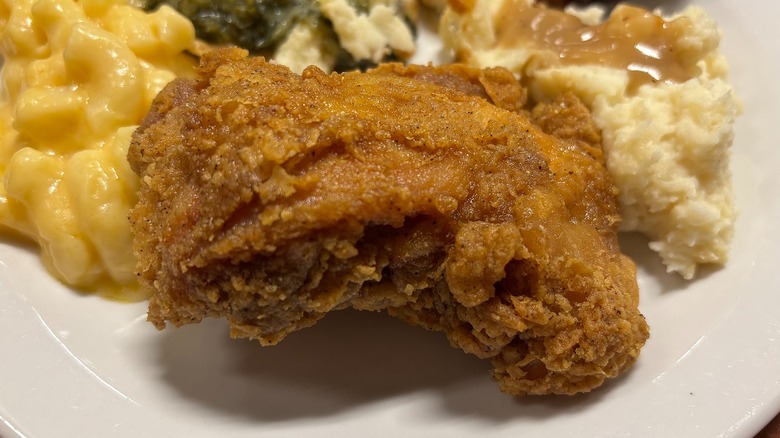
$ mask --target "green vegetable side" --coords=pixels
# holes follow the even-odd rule
[[[145,10],[153,10],[163,5],[167,5],[175,9],[192,21],[199,39],[217,45],[233,44],[246,49],[252,53],[270,56],[279,45],[283,43],[295,26],[300,24],[323,31],[325,35],[337,42],[338,38],[333,29],[331,22],[321,13],[319,0],[137,0],[136,3]],[[375,65],[371,60],[356,59],[349,53],[339,46],[334,71],[342,71],[368,68]],[[345,0],[359,15],[369,12],[369,0]],[[398,60],[397,56],[391,51],[382,61]],[[404,17],[405,24],[414,32],[414,27],[410,19]]]

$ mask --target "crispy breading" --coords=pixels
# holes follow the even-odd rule
[[[571,95],[524,112],[525,92],[505,69],[483,71],[461,67],[406,67],[388,64],[368,73],[326,74],[312,67],[299,76],[282,67],[236,50],[221,50],[205,55],[198,80],[176,80],[159,95],[149,115],[135,135],[128,159],[143,181],[139,202],[131,214],[142,283],[153,291],[148,318],[159,328],[196,322],[205,317],[226,317],[233,336],[258,339],[262,344],[275,344],[291,332],[311,325],[330,311],[350,307],[365,310],[384,310],[414,325],[445,332],[452,345],[491,361],[501,389],[513,395],[586,392],[633,365],[649,332],[639,309],[635,265],[620,252],[616,236],[615,190],[601,162],[598,135],[585,108]]]

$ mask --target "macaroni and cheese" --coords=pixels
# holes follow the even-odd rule
[[[172,9],[164,6],[154,13],[146,13],[121,0],[0,0],[0,51],[2,58],[0,115],[0,231],[20,233],[37,241],[41,248],[43,263],[52,274],[65,283],[84,290],[96,290],[123,299],[140,299],[134,272],[136,261],[132,252],[132,239],[126,213],[136,200],[137,179],[125,159],[131,134],[162,87],[177,76],[191,74],[196,60],[185,52],[195,41],[194,30],[190,22]]]

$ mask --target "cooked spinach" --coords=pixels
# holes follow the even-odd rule
[[[221,44],[231,43],[255,52],[274,47],[284,39],[295,23],[302,21],[307,21],[316,26],[322,19],[317,0],[148,0],[143,7],[148,10],[154,9],[163,4],[169,5],[190,19],[193,23],[198,37],[209,42]]]
[[[131,0],[137,5],[146,10],[153,10],[163,5],[167,5],[175,9],[192,21],[198,38],[210,43],[219,44],[233,44],[246,49],[253,53],[269,53],[285,40],[288,34],[299,22],[311,27],[319,27],[334,36],[330,21],[321,14],[319,7],[319,0]],[[368,68],[375,64],[369,60],[357,60],[341,48],[337,55],[336,71]],[[361,13],[369,12],[370,0],[347,0],[348,4]],[[391,54],[386,60],[396,59]],[[410,29],[415,27],[409,21]]]

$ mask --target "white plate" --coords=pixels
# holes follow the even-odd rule
[[[691,284],[667,274],[639,237],[624,238],[625,249],[640,267],[641,306],[653,333],[633,371],[590,394],[572,397],[513,398],[500,393],[487,374],[487,364],[448,347],[443,336],[412,328],[382,315],[345,312],[330,315],[315,328],[296,333],[276,348],[263,348],[248,341],[229,341],[224,324],[218,321],[158,333],[145,319],[145,304],[117,304],[68,290],[44,275],[34,249],[2,242],[0,249],[0,435],[38,437],[258,436],[273,432],[279,436],[469,436],[652,436],[751,437],[780,410],[780,131],[780,33],[777,26],[780,4],[772,0],[699,0],[724,28],[723,48],[732,65],[732,81],[746,108],[736,127],[733,163],[740,215],[730,261],[725,269],[708,271]],[[665,4],[672,10],[686,3],[671,1]]]

